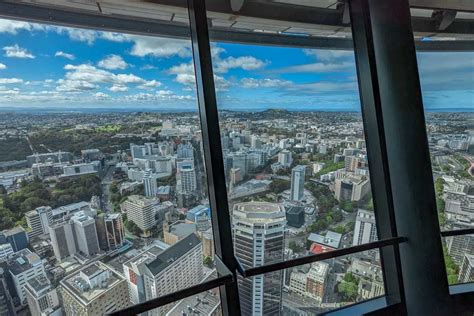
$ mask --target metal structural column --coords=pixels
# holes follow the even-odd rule
[[[216,254],[221,258],[223,264],[233,273],[234,281],[237,280],[236,261],[234,255],[230,216],[228,208],[228,204],[219,125],[218,114],[209,37],[205,3],[205,0],[188,0],[193,56],[196,81],[197,95],[199,107],[206,171],[207,175],[208,189]],[[233,282],[220,287],[220,294],[222,310],[224,315],[240,315],[240,305],[237,282]]]
[[[399,280],[401,299],[405,301],[407,315],[449,315],[449,293],[438,220],[426,128],[411,20],[408,0],[350,0],[350,7],[360,92],[366,126],[368,141],[368,150],[373,177],[375,207],[383,209],[378,219],[380,233],[407,237],[408,241],[398,246],[400,254],[383,252],[388,291],[395,291],[395,280]],[[400,263],[401,271],[396,268],[395,261]]]

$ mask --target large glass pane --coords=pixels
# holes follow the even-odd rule
[[[378,249],[370,252],[364,252],[296,267],[253,277],[239,283],[241,290],[242,311],[245,315],[249,315],[251,305],[254,312],[263,311],[263,315],[286,315],[290,316],[309,315],[315,315],[362,301],[384,295],[384,283],[381,268],[380,261],[373,256],[379,258]],[[253,283],[258,284],[263,282],[263,290],[258,289],[252,292],[247,288]],[[276,286],[278,282],[282,282],[282,286]]]
[[[174,69],[184,63],[191,66],[192,58],[189,39],[143,36],[0,20],[0,43],[2,50],[0,61],[0,216],[0,259],[4,262],[1,282],[5,307],[26,314],[41,315],[55,311],[70,315],[102,315],[197,284],[215,277],[213,232],[211,226],[199,121],[192,73],[184,77],[175,75]],[[149,315],[181,315],[181,309],[200,304],[176,302],[152,311]],[[220,297],[215,292],[199,297],[200,303],[218,314]],[[145,14],[148,19],[155,18],[156,6],[136,2],[132,14]],[[176,28],[187,28],[187,12],[175,16]],[[102,5],[102,10],[119,10],[127,8]],[[160,28],[153,23],[155,32]]]
[[[245,268],[266,265],[295,258],[368,243],[377,240],[375,217],[371,191],[367,152],[358,91],[354,52],[343,50],[307,49],[264,43],[246,44],[221,42],[211,34],[212,58],[220,122],[220,131],[234,244],[235,255]],[[283,271],[272,274],[239,281],[242,312],[246,315],[276,315],[280,310],[277,297],[283,289]],[[280,25],[261,24],[235,22],[232,27],[258,35],[267,32],[278,38]],[[318,33],[318,26],[309,26],[305,29]],[[338,34],[350,37],[350,29]],[[284,29],[291,33],[289,26],[285,24]]]
[[[428,136],[435,187],[438,217],[441,230],[453,230],[474,228],[474,99],[474,52],[418,52],[417,54],[426,120],[426,125]],[[474,251],[474,237],[470,235],[444,238],[445,260],[449,284],[472,281],[472,277],[458,276],[462,265],[472,268]]]

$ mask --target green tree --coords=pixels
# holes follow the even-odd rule
[[[358,291],[358,285],[355,283],[342,281],[342,282],[338,284],[338,292],[341,294],[344,301],[355,301],[357,297]]]
[[[133,221],[129,220],[126,223],[126,227],[128,231],[137,236],[141,235],[143,232]]]
[[[211,257],[209,256],[205,256],[203,260],[203,264],[209,267],[210,266],[212,265],[212,261],[213,262]]]
[[[290,188],[290,181],[281,179],[276,179],[274,180],[273,180],[269,187],[272,192],[276,194],[278,194]]]

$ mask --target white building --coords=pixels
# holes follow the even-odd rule
[[[36,209],[26,213],[25,215],[28,227],[31,229],[28,233],[29,238],[33,238],[43,234],[49,233],[48,226],[51,222],[52,218],[52,208],[48,206],[43,206],[35,208]]]
[[[83,212],[78,212],[71,218],[71,222],[74,227],[74,235],[78,251],[87,256],[91,256],[99,252],[99,245],[96,227],[94,218],[88,216]]]
[[[155,217],[156,209],[159,205],[159,200],[155,198],[150,198],[142,196],[136,195],[132,195],[125,201],[121,204],[122,211],[126,212],[128,220],[133,222],[143,231],[147,231],[151,229],[156,225],[156,221]]]
[[[6,242],[8,243],[1,244],[0,247],[0,262],[3,261],[5,261],[8,257],[9,256],[14,253],[13,249],[10,243]]]
[[[43,275],[30,279],[26,284],[25,289],[27,301],[31,315],[34,316],[62,316],[62,310],[60,305],[60,301],[56,290],[51,284],[47,277]]]
[[[290,151],[286,150],[282,150],[279,154],[278,152],[278,161],[282,166],[286,167],[290,167],[292,163],[292,155]]]
[[[232,223],[233,227],[234,247],[235,255],[245,268],[270,264],[276,262],[280,262],[284,260],[284,236],[286,221],[286,217],[284,207],[278,204],[262,202],[235,203],[233,210],[233,218]],[[241,287],[241,305],[242,313],[246,315],[270,315],[279,314],[281,309],[281,301],[283,278],[282,271],[278,271],[249,278],[238,278],[239,289]]]
[[[156,179],[151,169],[147,169],[144,174],[143,178],[143,182],[144,186],[145,196],[150,197],[155,197],[157,192],[157,184]]]
[[[353,241],[353,246],[359,245],[375,241],[377,240],[377,234],[375,218],[374,212],[362,209],[358,209],[355,223]]]
[[[299,201],[303,199],[304,195],[304,186],[305,176],[306,166],[302,165],[297,165],[299,166],[296,166],[292,169],[291,182],[290,200],[297,201]]]
[[[197,190],[196,175],[193,161],[184,161],[179,163],[178,172],[178,177],[177,184],[178,192],[183,193],[193,193]]]
[[[181,240],[161,253],[153,260],[145,264],[144,284],[145,292],[145,296],[147,300],[165,295],[200,283],[203,278],[202,245],[198,237],[194,234],[190,234],[185,238]],[[156,316],[165,314],[172,306],[168,305],[147,312],[149,315]]]
[[[25,286],[29,280],[41,276],[45,276],[46,274],[43,263],[41,259],[37,254],[32,252],[28,249],[24,249],[17,252],[9,258],[7,265],[12,281],[14,287],[21,303],[24,304],[26,303],[26,291]]]

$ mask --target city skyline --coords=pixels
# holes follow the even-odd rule
[[[93,110],[114,111],[197,111],[197,102],[195,96],[192,57],[189,40],[152,37],[60,27],[0,19],[0,45],[2,52],[0,59],[0,110],[16,111],[31,110],[89,111]],[[224,110],[259,111],[271,108],[279,108],[297,111],[360,111],[354,55],[352,51],[315,50],[269,46],[217,43],[213,42],[212,47],[216,87],[219,109]],[[473,111],[474,90],[471,85],[474,66],[474,52],[420,52],[418,56],[420,75],[426,111]]]

